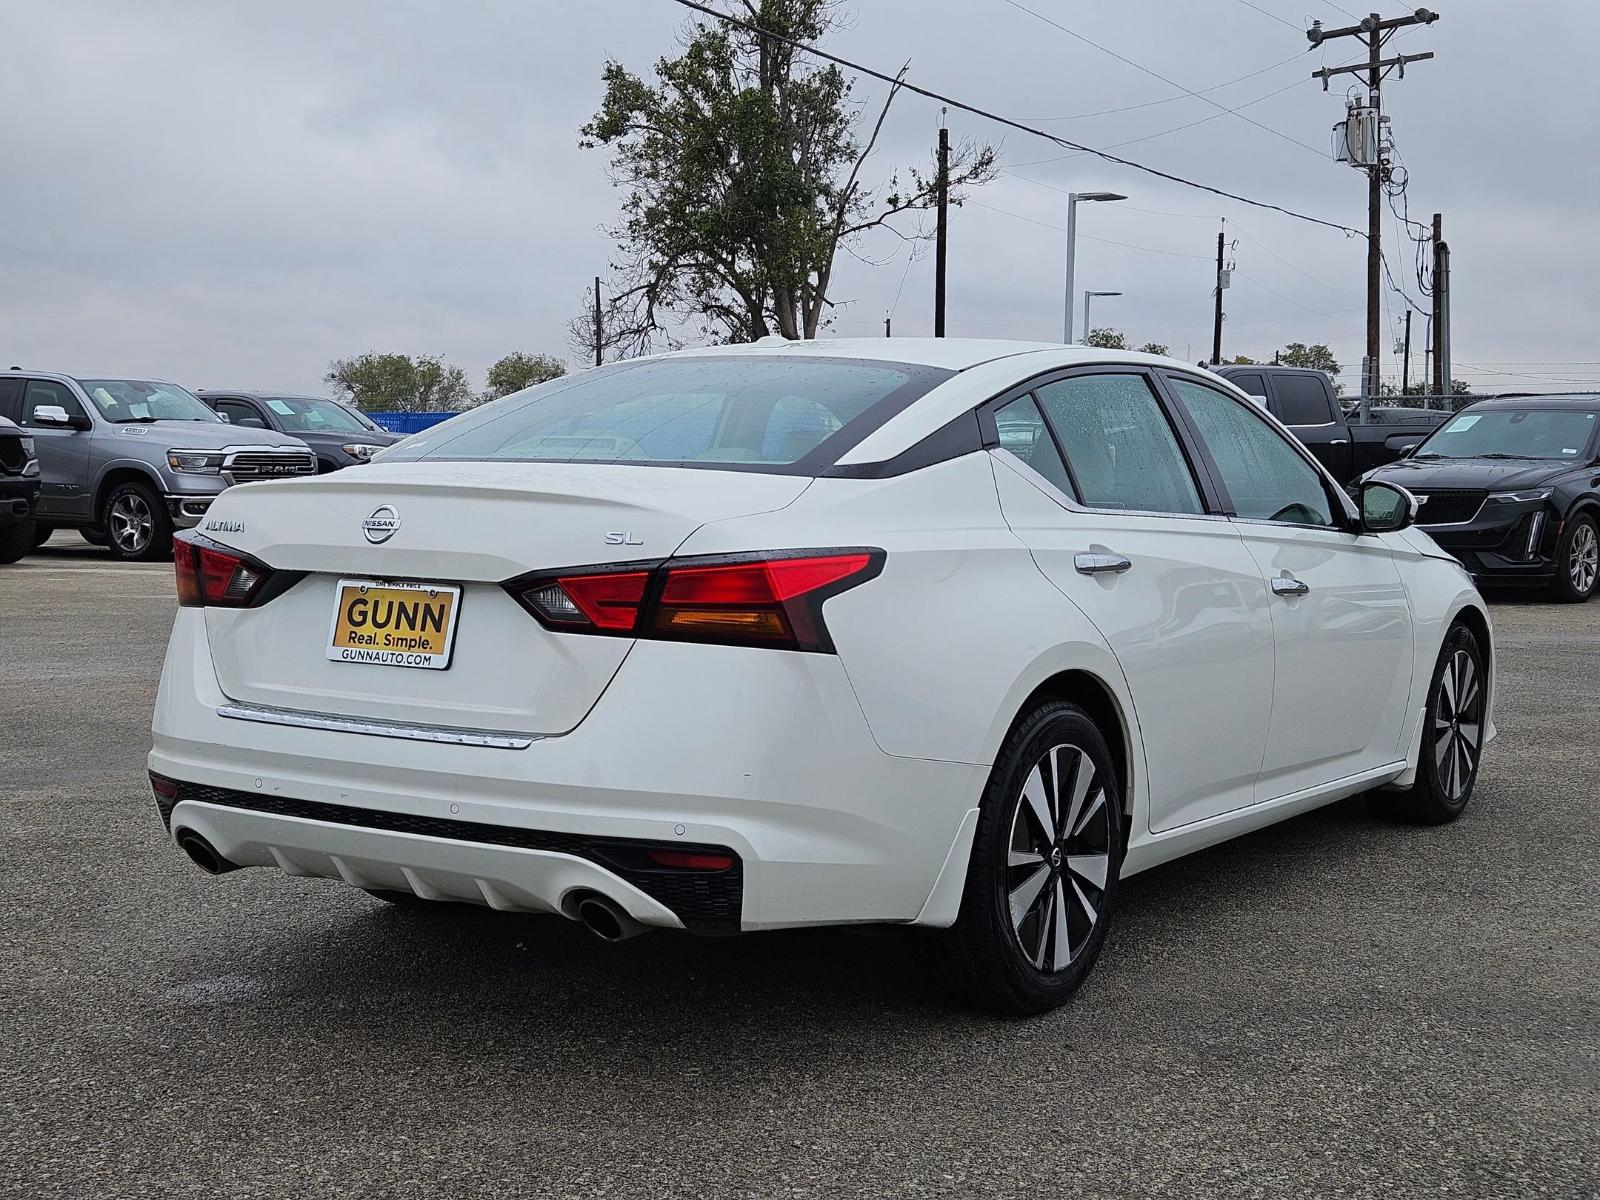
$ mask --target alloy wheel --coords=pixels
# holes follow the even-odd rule
[[[135,555],[143,552],[150,542],[154,529],[154,517],[148,504],[138,493],[129,491],[119,495],[112,503],[108,512],[108,533],[118,548],[125,553]]]
[[[1434,716],[1434,752],[1439,784],[1450,801],[1454,801],[1463,796],[1471,784],[1481,746],[1482,718],[1484,696],[1477,665],[1466,649],[1457,649],[1446,665],[1440,680]]]
[[[1011,926],[1019,947],[1036,969],[1049,973],[1064,971],[1084,949],[1096,927],[1110,867],[1112,806],[1107,803],[1105,780],[1098,778],[1092,758],[1078,745],[1062,744],[1048,749],[1028,774],[1012,817],[1005,879]]]
[[[1582,523],[1574,531],[1569,553],[1569,573],[1573,588],[1581,596],[1586,595],[1594,588],[1597,576],[1600,572],[1600,540],[1593,525]]]

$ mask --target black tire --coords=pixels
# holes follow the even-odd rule
[[[173,526],[164,501],[149,484],[141,481],[128,481],[113,487],[104,500],[101,511],[101,527],[107,535],[109,550],[124,561],[162,561],[171,557]]]
[[[1459,622],[1447,633],[1430,683],[1416,780],[1409,789],[1396,793],[1377,793],[1399,817],[1423,824],[1445,824],[1459,817],[1471,799],[1480,766],[1488,679],[1481,647],[1472,631]],[[1463,661],[1470,664],[1470,670],[1463,669]]]
[[[1551,594],[1558,602],[1579,603],[1588,601],[1595,593],[1600,582],[1600,528],[1589,514],[1578,514],[1567,521],[1558,542],[1555,556],[1556,574],[1551,585]]]
[[[9,564],[17,562],[36,547],[36,533],[34,517],[30,515],[15,523],[0,529],[0,564]]]
[[[1007,736],[986,785],[960,913],[954,927],[935,934],[932,955],[939,970],[964,999],[979,1007],[1007,1015],[1035,1015],[1062,1005],[1083,981],[1099,955],[1110,922],[1123,852],[1122,790],[1103,733],[1082,709],[1064,701],[1048,701],[1025,713]],[[1051,840],[1046,839],[1039,798],[1048,812]],[[1087,763],[1094,771],[1087,782],[1080,773]]]
[[[54,534],[54,526],[35,520],[33,539],[33,549],[37,549],[45,543]]]

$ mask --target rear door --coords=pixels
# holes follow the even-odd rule
[[[1270,602],[1277,663],[1269,734],[1257,798],[1266,801],[1393,762],[1405,755],[1398,742],[1411,686],[1412,624],[1408,601],[1390,550],[1380,538],[1349,531],[1327,483],[1294,444],[1246,404],[1197,380],[1169,374],[1166,379],[1203,446],[1236,528],[1258,565],[1263,596]]]
[[[1206,491],[1180,445],[1152,376],[1144,370],[1106,367],[1071,372],[995,403],[991,412],[1000,501],[1007,521],[1057,588],[1095,624],[1117,655],[1132,694],[1145,747],[1151,828],[1158,831],[1211,817],[1251,804],[1266,741],[1273,687],[1273,638],[1260,572],[1232,522],[1207,512]]]
[[[35,439],[42,482],[38,510],[41,519],[91,519],[92,494],[88,486],[89,452],[93,431],[41,424],[34,415],[38,407],[59,406],[70,416],[89,417],[84,407],[68,384],[53,380],[31,379],[26,382],[22,398],[20,423]]]

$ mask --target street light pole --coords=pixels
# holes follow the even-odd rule
[[[1076,208],[1079,201],[1092,202],[1106,202],[1124,200],[1127,196],[1112,192],[1096,192],[1078,193],[1074,192],[1067,195],[1066,254],[1064,289],[1064,343],[1071,344],[1074,340],[1074,302],[1076,293],[1074,289],[1076,225]]]
[[[1124,294],[1119,291],[1087,290],[1083,294],[1083,333],[1086,338],[1091,331],[1090,318],[1090,302],[1093,297],[1115,297]]]

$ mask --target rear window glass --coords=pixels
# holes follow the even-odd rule
[[[610,365],[554,380],[493,402],[415,436],[386,454],[385,461],[434,460],[576,461],[800,471],[827,465],[872,429],[954,373],[927,367],[856,360],[741,356],[660,359]]]

